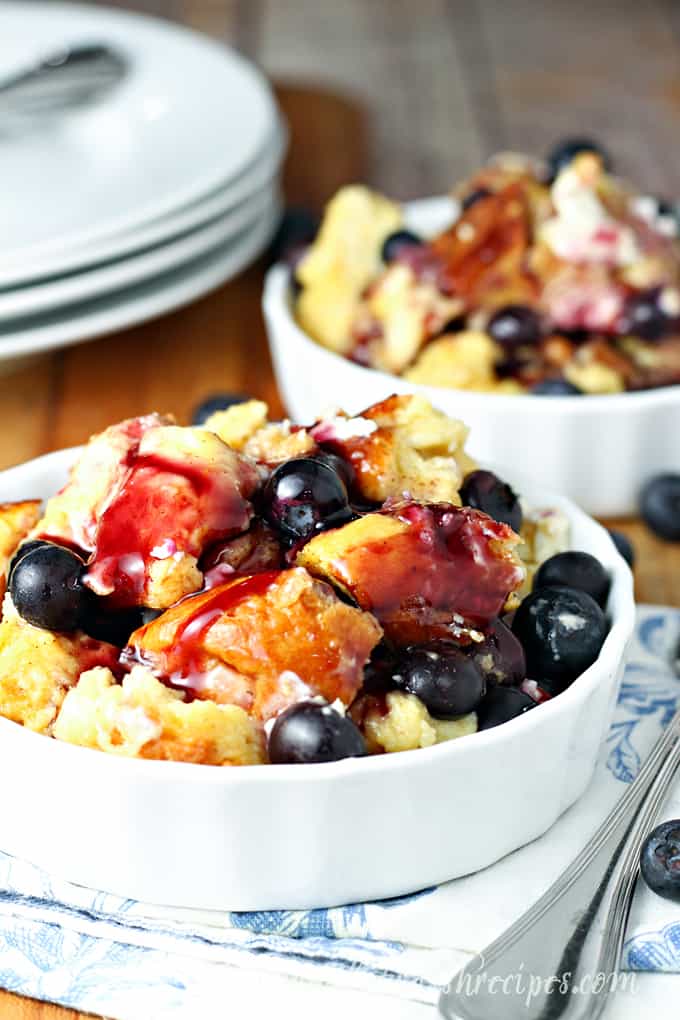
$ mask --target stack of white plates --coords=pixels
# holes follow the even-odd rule
[[[16,357],[94,337],[150,318],[188,302],[236,274],[260,254],[274,234],[280,213],[278,178],[286,137],[271,91],[259,72],[235,53],[203,37],[171,24],[137,15],[78,5],[4,0],[0,7],[0,78],[64,46],[96,43],[111,46],[128,60],[129,72],[119,85],[95,104],[41,121],[0,122],[0,359]]]

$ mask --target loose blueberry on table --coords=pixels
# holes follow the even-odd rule
[[[668,541],[680,541],[680,474],[669,473],[660,475],[650,480],[643,488],[640,498],[640,510],[642,518],[656,535]]]
[[[191,424],[195,426],[200,426],[204,424],[210,416],[217,412],[225,410],[235,405],[245,402],[248,398],[244,396],[236,394],[216,394],[207,398],[198,405],[192,413]]]
[[[641,875],[648,887],[655,893],[664,898],[680,903],[680,820],[665,821],[652,831],[642,846],[640,858]]]

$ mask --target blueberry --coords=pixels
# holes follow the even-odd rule
[[[680,820],[671,820],[663,823],[654,829],[642,846],[640,857],[641,876],[649,888],[659,896],[680,903]]]
[[[605,150],[592,139],[581,137],[566,138],[554,146],[547,158],[551,181],[555,178],[561,170],[567,167],[578,154],[584,152],[592,152],[600,156],[606,170],[611,170],[611,161]]]
[[[484,470],[476,470],[466,476],[460,491],[460,497],[463,505],[478,509],[486,513],[495,520],[509,525],[514,531],[519,532],[522,524],[522,511],[518,497],[511,487],[500,479],[492,472]]]
[[[564,586],[585,591],[601,606],[605,607],[610,585],[609,576],[599,560],[587,553],[578,551],[568,551],[552,556],[541,564],[534,579],[534,589],[551,586]]]
[[[437,644],[414,646],[405,649],[396,666],[397,672],[391,677],[395,686],[417,696],[433,716],[440,718],[454,718],[473,711],[485,693],[485,680],[476,663],[460,649],[453,645]]]
[[[631,542],[625,534],[617,530],[610,529],[609,534],[620,555],[621,555],[631,569],[634,567],[635,555],[634,548]]]
[[[51,545],[56,544],[40,540],[31,540],[21,544],[17,549],[9,563],[8,570],[8,582],[12,575],[13,570],[23,557],[28,553],[39,547],[46,545]]]
[[[81,625],[85,633],[91,637],[118,647],[123,648],[127,645],[131,634],[145,623],[142,609],[138,608],[112,611],[104,607],[101,600],[92,593],[88,610],[83,619]]]
[[[521,644],[510,628],[502,620],[498,619],[492,623],[483,640],[480,644],[470,646],[468,652],[484,676],[489,686],[494,683],[520,684],[526,677],[526,658]]]
[[[336,761],[345,758],[366,755],[366,747],[361,733],[349,717],[342,715],[329,705],[312,702],[301,702],[290,707],[277,717],[268,738],[268,751],[270,762],[274,764],[300,764]]]
[[[513,719],[536,707],[536,702],[529,696],[516,687],[504,686],[494,686],[486,695],[477,709],[478,727],[480,731],[500,725]]]
[[[540,340],[542,333],[541,320],[537,313],[526,305],[508,305],[498,310],[491,318],[487,326],[487,331],[494,341],[505,348],[534,344]]]
[[[314,458],[300,458],[285,462],[274,470],[265,487],[263,495],[263,512],[269,523],[279,531],[286,540],[293,542],[308,538],[317,531],[346,522],[351,515],[348,500],[348,491],[344,481],[336,471],[326,463]]]
[[[338,455],[324,450],[314,453],[311,459],[325,464],[333,470],[343,481],[348,490],[354,486],[356,479],[354,469],[350,462],[344,459]]]
[[[579,396],[583,395],[582,391],[577,387],[565,379],[559,378],[553,379],[546,379],[533,386],[530,392],[534,395],[549,396]]]
[[[249,398],[242,395],[230,394],[217,394],[207,398],[200,404],[195,409],[192,415],[191,424],[194,426],[201,426],[214,413],[225,410],[232,406],[246,402]]]
[[[82,583],[84,564],[82,559],[69,549],[50,543],[43,543],[23,555],[15,564],[10,581],[9,588],[14,605],[21,617],[34,626],[53,631],[72,631],[80,628],[86,613],[89,593]]]
[[[317,215],[303,207],[288,207],[284,213],[278,229],[269,249],[269,258],[271,262],[280,262],[287,261],[304,247],[310,245],[315,239],[319,226],[319,219]]]
[[[475,189],[468,193],[461,201],[461,207],[464,212],[479,201],[489,197],[494,193],[491,190],[483,186]]]
[[[381,256],[384,263],[390,263],[397,257],[404,248],[415,247],[422,245],[422,239],[414,233],[408,230],[403,229],[392,233],[387,237],[383,243],[381,251]]]
[[[673,474],[669,473],[657,476],[649,481],[643,489],[640,498],[640,509],[641,515],[647,524],[655,534],[664,539],[671,541],[680,541],[680,474]]]
[[[606,636],[607,626],[604,612],[594,599],[586,592],[564,587],[544,587],[534,591],[527,596],[515,613],[512,629],[522,644],[526,655],[528,674],[550,685],[550,693],[558,693],[564,689],[596,660]]]
[[[372,651],[369,662],[364,666],[362,692],[381,696],[394,688],[392,677],[395,672],[395,652],[382,640]]]
[[[648,291],[630,296],[625,303],[618,329],[620,334],[635,336],[650,341],[655,341],[660,339],[668,332],[671,322],[660,306],[658,291]]]

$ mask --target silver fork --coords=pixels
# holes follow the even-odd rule
[[[0,113],[41,115],[79,106],[99,98],[120,82],[129,69],[128,59],[120,52],[106,45],[92,43],[62,47],[19,72],[0,79]]]
[[[637,777],[588,844],[558,880],[520,919],[454,976],[438,1001],[441,1014],[449,1020],[588,1020],[600,1018],[610,994],[631,975],[618,974],[627,918],[639,870],[639,849],[652,826],[680,764],[680,709],[644,763]]]

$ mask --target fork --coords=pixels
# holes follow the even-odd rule
[[[680,709],[656,744],[639,773],[597,832],[565,872],[525,914],[454,976],[439,998],[440,1013],[449,1020],[587,1020],[600,1018],[611,992],[624,987],[629,976],[618,973],[625,931],[638,872],[641,845],[652,827],[680,764]]]

